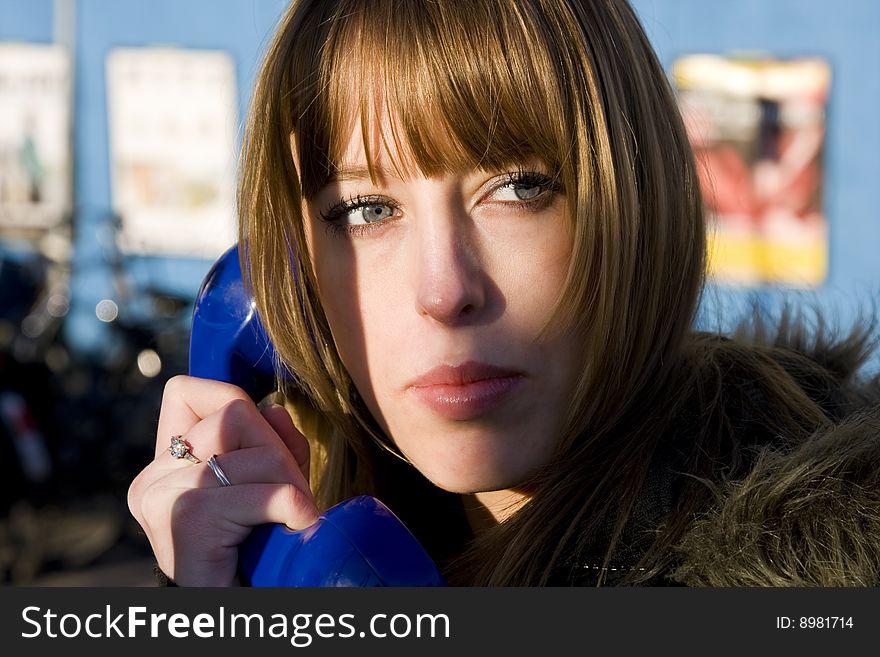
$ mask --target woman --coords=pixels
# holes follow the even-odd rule
[[[130,487],[130,509],[147,531],[161,570],[180,585],[234,585],[238,546],[256,524],[278,521],[298,530],[311,524],[323,508],[354,494],[373,493],[392,508],[423,543],[451,583],[473,585],[620,584],[877,584],[880,536],[878,411],[835,424],[878,397],[854,378],[869,350],[867,329],[840,343],[808,343],[795,323],[761,345],[692,330],[705,272],[705,227],[694,164],[672,93],[634,13],[624,0],[302,1],[293,4],[278,29],[259,76],[244,147],[239,194],[244,270],[281,364],[298,382],[283,389],[284,406],[258,408],[236,387],[182,376],[168,383],[159,421],[156,456]],[[206,465],[168,457],[170,435],[182,435],[195,455],[215,454],[232,486],[222,486]],[[816,512],[835,514],[817,530]]]

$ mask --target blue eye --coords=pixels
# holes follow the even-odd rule
[[[518,171],[505,174],[506,181],[499,185],[491,192],[492,201],[518,203],[535,201],[546,195],[550,195],[558,190],[558,186],[547,176],[537,172]]]
[[[329,224],[341,227],[364,226],[368,224],[375,224],[393,217],[397,209],[396,205],[380,197],[356,197],[341,200],[321,214],[322,219]]]
[[[364,206],[349,213],[349,216],[353,219],[359,218],[363,219],[364,223],[371,223],[385,219],[393,215],[394,209],[388,205],[378,204]],[[352,223],[357,223],[357,221],[353,221]]]
[[[514,194],[521,200],[529,200],[538,196],[543,190],[543,189],[539,184],[531,187],[525,187],[521,185],[514,185]]]

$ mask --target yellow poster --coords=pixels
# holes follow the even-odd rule
[[[746,285],[776,284],[802,288],[818,287],[825,280],[828,268],[828,225],[823,209],[823,153],[825,138],[825,111],[830,87],[831,69],[823,59],[741,59],[710,55],[691,55],[676,60],[672,72],[684,120],[696,156],[706,208],[711,220],[709,241],[710,275],[716,282]]]

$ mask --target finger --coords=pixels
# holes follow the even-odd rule
[[[283,446],[279,448],[258,447],[236,450],[232,452],[214,455],[214,463],[226,477],[232,486],[260,483],[292,484],[311,495],[308,483],[292,455]],[[204,464],[165,472],[161,477],[163,485],[171,486],[183,489],[196,488],[214,488],[224,486],[219,476],[212,471],[206,459]]]
[[[319,515],[312,496],[289,484],[252,484],[241,486],[208,489],[200,488],[181,490],[173,486],[159,485],[152,487],[150,495],[143,500],[138,512],[145,519],[141,521],[161,568],[179,583],[207,585],[215,583],[228,585],[234,578],[237,549],[255,526],[268,523],[280,523],[293,530],[305,529],[315,523]]]
[[[172,435],[186,435],[189,430],[203,419],[235,400],[253,403],[241,388],[228,383],[181,375],[170,378],[164,389],[157,430],[157,437],[155,453],[157,457],[168,448],[168,441]]]
[[[192,452],[202,460],[206,460],[210,455],[261,446],[273,446],[285,451],[289,451],[281,438],[251,400],[234,399],[193,426],[184,436],[191,446]]]
[[[296,428],[288,411],[282,406],[275,404],[261,410],[262,415],[280,437],[295,460],[307,483],[309,482],[310,450],[309,444],[305,436]]]
[[[215,456],[215,463],[230,482],[227,487],[239,487],[243,485],[260,484],[293,485],[308,498],[314,498],[307,479],[292,455],[278,439],[275,444],[235,450]],[[189,464],[183,467],[170,467],[154,462],[140,473],[131,484],[128,494],[128,505],[133,516],[143,523],[148,513],[142,509],[145,500],[155,497],[156,491],[173,491],[172,498],[196,489],[213,489],[225,486],[220,476],[214,473],[209,464],[210,457],[200,464]]]
[[[291,484],[260,484],[242,485],[239,499],[245,500],[245,504],[235,505],[228,517],[238,524],[251,527],[266,523],[281,523],[293,530],[299,530],[310,526],[318,520],[319,513],[311,492],[305,492]],[[233,486],[217,490],[224,491],[225,495],[231,497],[234,492]]]
[[[158,453],[153,463],[144,470],[142,485],[146,486],[164,477],[170,472],[178,470],[186,471],[196,466],[197,470],[204,469],[204,464],[211,455],[229,453],[242,449],[264,447],[270,450],[267,454],[274,455],[268,462],[268,467],[286,458],[286,472],[291,474],[287,480],[308,489],[308,482],[300,473],[295,461],[288,448],[251,400],[234,399],[196,424],[183,437],[191,454],[202,462],[198,464],[184,458],[175,458],[171,453]],[[187,481],[197,481],[191,477]]]
[[[166,388],[166,400],[162,410],[186,409],[184,424],[195,421],[184,435],[192,454],[204,463],[196,466],[186,459],[176,459],[165,452],[168,448],[161,433],[157,439],[157,458],[140,477],[134,494],[176,471],[188,473],[169,479],[182,488],[205,486],[216,487],[219,483],[205,463],[211,454],[228,454],[243,450],[250,453],[232,460],[230,479],[237,482],[290,484],[311,496],[308,481],[308,444],[297,430],[284,408],[280,407],[261,413],[253,402],[238,388],[219,382],[187,377],[175,377]],[[160,431],[168,429],[168,419],[173,414],[165,412],[160,421]],[[259,447],[268,449],[250,451]]]
[[[192,489],[176,497],[171,509],[172,525],[190,528],[208,523],[215,526],[224,521],[243,528],[249,528],[268,523],[281,523],[293,530],[301,530],[314,524],[320,515],[311,492],[305,492],[290,484],[259,483],[217,488],[200,488]]]

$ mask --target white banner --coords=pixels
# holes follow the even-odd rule
[[[110,133],[112,205],[121,220],[120,249],[129,253],[216,258],[235,241],[234,174],[236,159],[237,99],[233,59],[225,52],[159,48],[115,49],[107,59],[108,112]]]
[[[72,202],[70,125],[71,119],[70,59],[66,50],[57,46],[20,43],[0,43],[0,232],[52,228],[69,220]]]

